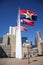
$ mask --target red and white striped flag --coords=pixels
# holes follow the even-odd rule
[[[22,32],[27,31],[27,28],[23,26],[20,26],[20,28]],[[16,30],[18,30],[18,26],[16,26]]]

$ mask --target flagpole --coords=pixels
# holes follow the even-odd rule
[[[20,13],[19,11],[18,14],[17,25],[16,36],[16,58],[22,58],[22,46],[21,35],[20,23]],[[18,10],[20,11],[20,9]]]

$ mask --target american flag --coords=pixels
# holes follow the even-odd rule
[[[23,26],[20,26],[20,28],[22,32],[27,31],[27,28]],[[18,26],[16,26],[16,31],[18,28]]]

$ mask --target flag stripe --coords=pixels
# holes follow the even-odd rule
[[[20,14],[24,14],[28,12],[28,13],[32,14],[37,15],[36,13],[30,10],[20,10]]]
[[[24,22],[22,23],[32,26],[34,26],[34,22],[28,20],[24,20]]]
[[[24,14],[28,11],[25,10],[20,10],[20,14]]]

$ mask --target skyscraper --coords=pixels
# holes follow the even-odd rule
[[[40,42],[42,39],[40,31],[37,31],[37,37],[36,35],[37,39],[37,42]]]

